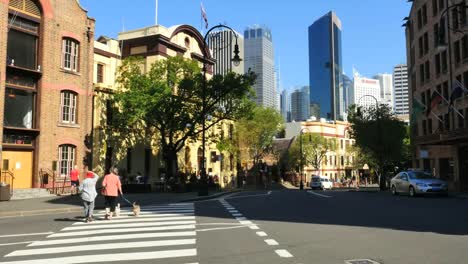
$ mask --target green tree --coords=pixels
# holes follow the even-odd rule
[[[405,123],[401,121],[394,115],[389,107],[385,104],[381,104],[377,107],[372,107],[359,109],[355,106],[350,106],[350,111],[349,120],[351,124],[351,135],[356,140],[356,144],[362,152],[367,154],[368,161],[367,164],[373,164],[377,173],[380,175],[380,190],[386,189],[385,173],[389,167],[393,167],[397,164],[401,163],[406,157],[404,155],[404,140],[407,134],[407,128]]]
[[[301,165],[301,160],[300,145],[302,139],[303,151],[302,153],[303,157],[303,166],[312,166],[316,171],[320,170],[322,163],[328,152],[335,151],[337,148],[337,143],[335,139],[328,139],[317,133],[307,133],[298,137],[293,144],[290,149],[289,153],[290,159],[289,161],[291,166],[295,167]]]
[[[178,164],[177,153],[184,147],[187,140],[198,140],[202,131],[202,121],[206,119],[206,131],[225,120],[237,120],[250,113],[253,106],[249,99],[253,96],[252,86],[255,80],[255,74],[239,75],[232,72],[224,76],[216,75],[206,81],[205,94],[203,91],[204,79],[198,63],[180,56],[176,56],[155,62],[147,72],[143,71],[144,61],[140,58],[131,58],[124,60],[118,72],[118,82],[121,88],[115,95],[115,102],[119,110],[114,113],[114,127],[124,133],[130,133],[143,130],[155,132],[159,134],[160,143],[169,176],[175,175],[178,170]],[[203,104],[203,97],[205,97],[205,116],[201,110]]]

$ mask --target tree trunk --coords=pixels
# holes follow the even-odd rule
[[[165,160],[167,172],[166,171],[167,177],[167,179],[170,179],[172,177],[177,180],[176,175],[177,177],[178,168],[178,164],[177,153],[174,149],[167,147],[168,148],[164,149],[165,156]]]

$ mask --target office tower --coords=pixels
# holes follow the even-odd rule
[[[392,110],[394,105],[393,100],[393,78],[392,74],[379,74],[374,77],[374,78],[380,81],[380,96],[382,100],[382,104],[383,103],[387,104]]]
[[[344,111],[343,102],[343,87],[341,41],[341,30],[342,32],[341,22],[334,12],[329,12],[314,22],[308,29],[309,53],[309,66],[310,96],[310,102],[314,104],[318,104],[320,108],[320,117],[336,120],[342,120]]]
[[[352,89],[353,82],[347,75],[343,74],[343,91],[344,99],[343,97],[344,112],[346,113],[348,112],[348,108],[350,104],[349,97],[350,89]]]
[[[281,114],[285,122],[289,122],[291,121],[291,117],[290,100],[291,99],[290,96],[289,92],[285,89],[280,93],[280,102]]]
[[[215,32],[209,34],[208,41],[208,45],[212,53],[213,59],[217,60],[214,66],[214,74],[218,74],[223,75],[231,71],[240,74],[244,74],[244,60],[237,66],[231,61],[234,56],[234,51],[236,40],[236,35],[230,30],[222,30]],[[237,41],[240,51],[239,55],[243,60],[244,56],[244,43],[243,36],[239,33],[236,32],[237,36]]]
[[[394,83],[394,110],[397,115],[404,115],[409,114],[408,80],[407,65],[401,64],[394,67],[393,81]]]
[[[308,86],[304,86],[304,87],[295,90],[291,95],[291,116],[292,120],[297,121],[306,121],[310,116],[310,104],[309,97],[310,99],[309,92],[310,88]]]
[[[248,27],[244,32],[244,51],[245,59],[244,68],[245,72],[252,71],[257,75],[257,79],[254,88],[256,92],[256,104],[262,106],[275,108],[276,102],[275,77],[274,70],[274,54],[271,30],[264,26],[259,26]]]
[[[377,102],[375,101],[381,102],[380,91],[380,84],[379,80],[366,78],[357,76],[354,76],[354,80],[350,94],[350,103],[362,107],[375,107]]]

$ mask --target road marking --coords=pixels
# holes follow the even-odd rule
[[[307,191],[308,193],[321,197],[328,198],[332,198],[332,196],[321,194],[311,191]]]
[[[290,258],[294,256],[286,250],[282,249],[278,249],[280,250],[275,250],[275,253],[279,255],[280,257],[285,258]]]
[[[134,227],[141,227],[160,226],[179,225],[192,224],[196,224],[196,220],[190,220],[188,221],[178,221],[156,222],[149,222],[151,223],[143,222],[133,223],[119,224],[114,223],[107,225],[101,226],[103,225],[89,225],[73,226],[64,228],[60,231],[71,231],[80,230],[101,229],[123,228]]]
[[[0,238],[16,237],[27,236],[31,236],[48,235],[53,234],[53,232],[44,232],[42,233],[32,233],[26,234],[28,233],[22,234],[16,234],[4,235],[0,235]]]
[[[242,217],[242,214],[240,213],[233,213],[232,216],[237,217]]]
[[[51,248],[44,248],[34,249],[18,250],[11,253],[4,257],[23,256],[35,255],[50,254],[60,254],[70,252],[92,251],[112,249],[131,248],[139,248],[152,247],[167,246],[190,245],[196,244],[196,239],[181,239],[179,240],[171,240],[153,241],[149,241],[126,243],[116,243],[94,244],[91,246],[89,245],[61,247]]]
[[[264,232],[262,231],[261,231],[255,233],[257,234],[257,235],[261,237],[264,237],[268,235]]]
[[[56,245],[74,243],[90,242],[101,241],[106,241],[130,239],[141,239],[150,238],[173,237],[196,236],[196,232],[192,231],[187,231],[183,232],[167,232],[155,233],[133,234],[111,235],[104,236],[86,237],[79,238],[59,239],[55,240],[37,241],[27,246],[30,247],[35,246]]]
[[[161,213],[194,213],[194,210],[190,209],[192,210],[174,210],[156,211],[142,211],[141,210],[140,215],[157,215]],[[121,211],[121,214],[132,214],[133,216],[133,212],[129,211]],[[98,214],[93,214],[93,216],[103,216],[106,214],[104,213],[96,213]]]
[[[254,222],[250,221],[246,220],[248,221],[239,221],[240,224],[247,225],[252,225],[253,223]]]
[[[247,226],[241,225],[240,226],[224,227],[215,228],[205,229],[197,229],[196,232],[215,231],[216,230],[225,230],[232,229],[243,228]]]
[[[195,229],[195,225],[175,225],[173,226],[163,226],[153,227],[133,228],[129,228],[107,229],[89,230],[83,231],[69,232],[65,232],[53,234],[48,236],[47,238],[67,237],[76,236],[85,236],[101,234],[120,233],[135,232],[158,231],[178,230]]]
[[[239,196],[229,197],[225,199],[235,199],[248,198],[255,197],[268,196],[272,194],[270,193],[271,194],[267,193],[265,194],[261,194],[251,195]]]
[[[7,243],[0,244],[0,246],[5,246],[16,245],[23,244],[27,244],[35,242],[36,241],[25,241],[21,242]]]
[[[156,251],[146,252],[124,253],[103,254],[91,255],[84,255],[67,257],[55,258],[43,259],[25,260],[19,261],[3,262],[3,264],[45,264],[43,263],[52,264],[70,264],[91,263],[102,262],[125,261],[146,260],[182,257],[197,256],[197,249],[182,249],[180,250],[174,250]]]
[[[143,216],[137,217],[128,217],[112,218],[114,219],[110,221],[104,220],[100,220],[94,221],[90,223],[78,222],[77,222],[72,225],[108,225],[114,223],[126,223],[131,222],[129,223],[144,222],[162,221],[179,220],[192,220],[196,217],[192,215],[188,215],[186,216],[162,217],[153,217],[155,216],[147,217],[141,217]]]
[[[247,218],[245,217],[236,217],[235,219],[239,221],[247,220]]]
[[[249,228],[253,230],[256,230],[261,229],[256,225],[250,225]]]
[[[264,240],[268,245],[273,246],[279,245],[279,244],[276,240],[272,239],[268,239]]]
[[[234,209],[228,210],[230,213],[239,213],[239,211]]]

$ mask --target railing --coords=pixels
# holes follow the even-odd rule
[[[0,176],[0,182],[2,183],[9,184],[9,186],[10,198],[13,194],[13,189],[14,179],[15,179],[14,175],[11,171],[7,170],[2,170]]]
[[[65,177],[60,177],[62,176],[58,175],[53,171],[49,169],[40,169],[39,172],[39,176],[41,184],[41,188],[45,188],[46,189],[52,194],[64,194],[69,192],[70,190],[70,180]]]

